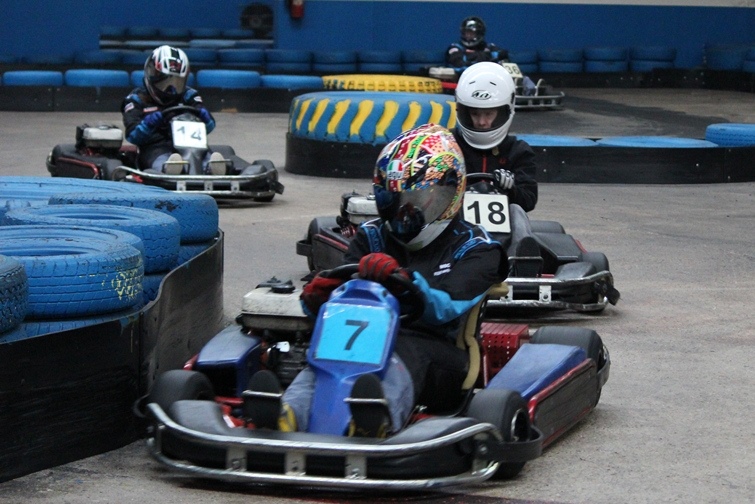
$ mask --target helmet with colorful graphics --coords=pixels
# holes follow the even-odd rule
[[[444,127],[433,124],[425,124],[402,133],[383,148],[378,158],[374,173],[373,186],[378,213],[393,236],[413,250],[421,249],[430,243],[444,230],[451,220],[460,211],[466,181],[463,155],[452,133]]]

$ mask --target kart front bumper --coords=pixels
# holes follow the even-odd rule
[[[508,292],[502,297],[490,296],[487,301],[487,308],[567,309],[571,309],[580,312],[594,312],[603,310],[608,304],[617,304],[619,297],[619,293],[613,286],[613,275],[608,271],[603,271],[579,278],[540,277],[534,278],[508,277],[505,282],[508,286]]]
[[[423,436],[411,431],[430,419],[413,425],[388,440],[366,439],[303,433],[286,433],[222,427],[216,421],[213,428],[199,430],[181,425],[172,419],[156,403],[147,405],[148,415],[152,422],[151,434],[146,441],[150,454],[161,463],[181,472],[225,481],[354,489],[416,490],[479,483],[493,476],[501,463],[521,463],[538,457],[542,450],[542,433],[533,427],[530,440],[514,442],[501,442],[499,432],[492,424],[476,422],[471,419],[438,418],[440,429],[436,429],[437,436]],[[464,470],[449,475],[447,458],[450,454],[460,460],[450,462],[464,465]],[[184,403],[207,403],[201,406],[210,412],[214,404],[209,401],[180,401]],[[456,422],[453,428],[441,428],[446,419],[450,423]],[[428,474],[437,466],[439,475]],[[446,466],[444,474],[440,468],[445,462]],[[444,459],[437,458],[440,453],[445,454]]]
[[[284,186],[278,182],[277,172],[273,171],[247,175],[171,175],[139,170],[125,166],[121,166],[114,169],[113,174],[113,180],[124,180],[158,186],[174,191],[207,194],[214,197],[246,199],[272,199],[274,195],[283,193]]]
[[[565,96],[564,92],[560,92],[555,94],[533,95],[516,94],[515,99],[515,109],[520,110],[555,109],[559,109],[562,108],[562,101]]]

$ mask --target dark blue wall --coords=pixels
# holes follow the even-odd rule
[[[657,0],[656,6],[543,3],[477,2],[446,2],[305,0],[305,14],[302,20],[290,20],[284,0],[258,0],[273,7],[275,14],[275,43],[278,48],[337,50],[342,49],[444,49],[458,37],[458,24],[466,15],[480,15],[488,25],[488,39],[512,50],[621,46],[672,46],[678,49],[676,66],[693,67],[701,64],[704,46],[714,44],[755,44],[755,0],[707,0],[701,3],[720,5],[708,7],[672,6],[673,1]],[[97,35],[100,25],[125,26],[207,27],[238,28],[242,9],[255,0],[159,0],[4,0],[4,15],[0,20],[0,52],[19,55],[51,53],[68,53],[97,47]]]

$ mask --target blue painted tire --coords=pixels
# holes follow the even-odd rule
[[[181,265],[191,260],[215,244],[215,240],[210,240],[210,241],[192,244],[182,244],[179,250],[177,265]]]
[[[77,238],[18,238],[0,240],[0,254],[12,256],[24,265],[28,281],[28,302],[27,319],[45,319],[89,316],[128,309],[142,301],[143,260],[140,252],[132,246],[123,243]]]
[[[216,200],[208,195],[166,191],[158,193],[127,194],[86,192],[80,193],[69,192],[55,195],[49,199],[50,205],[81,204],[109,205],[130,207],[158,211],[176,219],[180,227],[180,244],[186,244],[209,241],[217,236],[219,223],[219,212]]]
[[[75,226],[98,227],[123,231],[134,234],[141,239],[144,247],[144,261],[143,270],[148,273],[171,270],[176,263],[180,244],[180,227],[176,219],[157,211],[120,206],[91,204],[87,205],[70,204],[13,210],[6,213],[1,222],[3,226],[25,224],[32,224],[65,227]]]
[[[543,61],[539,62],[539,71],[545,73],[581,73],[583,70],[583,62],[565,62]]]
[[[142,307],[142,303],[138,303],[133,306],[125,310],[86,317],[49,320],[26,320],[17,328],[23,332],[16,335],[16,339],[30,338],[43,335],[82,328],[83,327],[124,319],[134,321]]]
[[[35,70],[11,70],[3,73],[3,85],[8,86],[62,86],[64,82],[63,73],[59,71]]]
[[[659,60],[631,60],[629,64],[630,70],[633,72],[650,72],[656,69],[664,69],[673,68],[673,62],[669,61]]]
[[[261,49],[256,49],[249,48],[245,49],[223,49],[218,51],[218,60],[221,65],[240,65],[238,64],[263,67],[265,60],[265,52]]]
[[[307,75],[276,75],[266,74],[261,76],[261,87],[265,88],[294,89],[313,89],[311,90],[323,89],[324,86],[322,77]]]
[[[379,74],[400,74],[402,70],[402,63],[369,63],[359,62],[357,71],[362,73]]]
[[[145,305],[156,299],[158,295],[161,284],[167,273],[161,272],[163,273],[145,274],[143,280],[143,301]]]
[[[28,279],[23,264],[14,258],[0,255],[0,334],[16,328],[24,319],[28,310]]]
[[[350,63],[316,63],[312,63],[312,71],[317,74],[352,74],[356,72],[358,67],[356,62]]]
[[[715,143],[705,140],[687,138],[648,136],[628,136],[626,137],[608,137],[597,140],[598,146],[611,147],[639,147],[662,148],[703,148],[718,147]]]
[[[595,146],[599,145],[594,140],[582,137],[551,135],[524,134],[520,135],[517,135],[516,138],[524,141],[533,147],[573,146],[586,147]]]
[[[640,60],[663,61],[673,62],[675,60],[677,52],[675,48],[664,46],[638,46],[630,49],[630,60]]]
[[[377,50],[360,50],[357,54],[357,58],[360,63],[387,63],[400,65],[402,61],[402,56],[401,51]]]
[[[312,54],[312,60],[313,64],[356,64],[357,60],[357,51],[314,51]]]
[[[538,58],[541,65],[545,62],[572,63],[581,63],[583,59],[583,49],[555,48],[557,49],[538,49]]]
[[[584,59],[587,61],[626,61],[628,58],[628,51],[626,48],[618,47],[588,47],[583,50]]]
[[[305,63],[310,64],[312,60],[312,52],[304,50],[269,49],[265,50],[265,61],[268,63]]]
[[[726,147],[755,146],[755,124],[737,123],[721,123],[719,124],[711,124],[706,129],[705,139],[720,146]]]
[[[629,63],[627,60],[615,61],[609,61],[589,60],[584,62],[584,71],[587,73],[618,73],[627,72],[629,69]]]

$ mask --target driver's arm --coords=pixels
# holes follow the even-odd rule
[[[537,167],[535,160],[535,154],[531,147],[523,142],[517,142],[512,151],[509,158],[511,165],[510,171],[514,172],[514,185],[509,191],[509,197],[510,203],[520,205],[527,213],[535,208],[538,198],[538,185],[535,178]]]
[[[124,99],[121,108],[126,137],[127,141],[134,145],[141,146],[148,142],[154,132],[154,128],[147,125],[144,121],[145,116],[149,113],[157,111],[157,107],[153,107],[153,110],[145,109],[144,104],[140,97],[136,94],[132,93]]]
[[[184,104],[188,105],[200,110],[201,114],[200,116],[205,124],[208,135],[215,127],[216,125],[214,118],[207,108],[204,106],[202,98],[196,90],[192,88],[187,88],[183,98]]]

